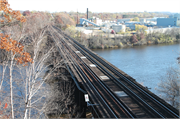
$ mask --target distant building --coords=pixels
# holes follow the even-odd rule
[[[142,24],[140,22],[130,21],[131,22],[126,22],[125,24],[127,28],[128,26],[131,30],[135,30],[135,24]]]
[[[101,24],[102,26],[102,19],[96,18],[96,24],[100,26]]]
[[[104,22],[103,25],[103,27],[109,28],[113,27],[111,26],[115,24],[115,23],[106,22],[108,23]]]
[[[80,24],[87,26],[89,26],[90,23],[92,25],[98,27],[100,26],[95,23],[91,21],[93,20],[89,20],[82,18],[80,18]]]
[[[147,23],[146,22],[146,18],[140,18],[139,20],[141,24]]]
[[[117,22],[122,23],[124,23],[130,21],[131,18],[126,18],[124,19],[117,19]]]
[[[118,24],[114,24],[116,25],[112,25],[112,29],[116,32],[121,32],[119,31],[125,32],[126,28],[126,26],[124,25]]]
[[[176,13],[177,14],[174,14],[173,18],[178,18],[176,19],[180,20],[180,14]]]
[[[174,15],[170,14],[172,15],[169,15],[169,18],[174,18]]]
[[[145,30],[147,34],[155,32],[164,33],[169,30],[176,29],[180,29],[180,27],[168,27],[164,28],[159,28],[153,29],[155,28],[150,28],[147,30]]]
[[[169,18],[177,18],[176,26],[180,26],[180,14],[176,13],[177,14],[171,15],[170,14]]]
[[[176,18],[157,18],[157,26],[160,27],[166,27],[173,26],[177,26],[177,23],[178,19]]]
[[[157,19],[160,18],[166,18],[164,17],[156,17],[152,18],[147,18],[146,20],[147,24],[149,22],[157,22]]]
[[[177,26],[180,27],[180,20],[177,20]]]

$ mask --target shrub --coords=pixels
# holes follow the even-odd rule
[[[135,35],[133,35],[130,39],[131,44],[132,43],[134,43],[138,42],[137,36]]]

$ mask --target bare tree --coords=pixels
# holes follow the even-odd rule
[[[50,45],[49,43],[49,47],[46,47],[47,37],[47,35],[45,35],[47,30],[46,25],[50,24],[49,23],[48,18],[45,14],[41,13],[37,13],[35,17],[34,16],[30,16],[31,20],[30,18],[28,22],[27,20],[27,30],[29,30],[28,35],[29,44],[28,42],[27,44],[32,47],[26,47],[26,51],[27,50],[31,51],[32,57],[34,63],[30,64],[30,66],[28,67],[26,67],[26,77],[24,83],[25,89],[24,87],[25,93],[25,108],[24,119],[33,117],[31,115],[35,113],[37,111],[39,116],[40,115],[45,111],[43,109],[45,105],[44,104],[38,102],[41,102],[43,98],[45,98],[46,95],[42,92],[46,92],[45,88],[45,84],[44,82],[50,77],[52,72],[57,68],[57,66],[61,64],[61,62],[58,62],[54,68],[48,69],[48,66],[52,64],[47,64],[48,59],[54,49],[53,45]],[[45,75],[45,71],[49,70],[49,73]],[[43,23],[42,21],[43,18]],[[39,106],[36,105],[38,104]],[[33,26],[32,24],[33,22]]]
[[[9,27],[4,27],[3,30],[6,34],[7,33],[11,34],[10,38],[12,38],[21,43],[25,46],[25,51],[29,51],[32,57],[34,63],[30,64],[29,65],[29,66],[24,67],[21,65],[16,65],[16,63],[15,59],[17,54],[13,54],[11,50],[10,55],[6,55],[7,57],[6,62],[3,62],[3,66],[1,82],[1,90],[0,99],[6,99],[4,98],[3,97],[3,90],[7,91],[6,93],[6,97],[10,97],[11,106],[12,118],[16,117],[23,118],[30,118],[37,114],[40,115],[45,110],[43,110],[45,106],[42,101],[45,96],[45,83],[44,83],[46,80],[61,62],[54,67],[50,69],[49,68],[49,73],[45,76],[44,76],[47,69],[50,64],[46,65],[49,57],[54,49],[53,45],[48,45],[49,47],[46,46],[47,37],[46,30],[47,32],[46,26],[50,24],[49,19],[46,15],[47,14],[40,13],[36,13],[38,14],[33,14],[26,19],[28,19],[26,23],[13,25]],[[4,78],[6,71],[10,74],[3,86]],[[8,70],[6,70],[6,66],[8,66]],[[11,88],[7,88],[8,85]],[[10,89],[10,93],[8,92]],[[8,80],[9,77],[10,80]]]
[[[0,49],[1,52],[0,57],[0,62],[2,63],[0,63],[2,66],[0,69],[0,73],[1,71],[0,76],[0,91],[1,91],[4,80],[8,78],[4,76],[6,76],[5,73],[7,68],[8,62],[7,58],[8,54],[8,52],[4,50]]]
[[[45,82],[55,73],[53,72],[63,64],[63,60],[59,59],[53,64],[53,60],[52,56],[54,55],[54,51],[56,51],[54,47],[54,43],[48,39],[49,37],[48,30],[48,25],[52,24],[49,18],[46,14],[37,12],[37,13],[27,16],[27,22],[23,24],[18,24],[3,28],[3,31],[12,35],[10,37],[14,39],[20,43],[24,45],[24,50],[29,52],[31,54],[33,62],[32,65],[30,62],[28,66],[17,65],[15,59],[18,55],[11,52],[3,57],[1,59],[3,65],[1,70],[2,74],[0,80],[1,82],[0,99],[3,104],[9,103],[5,114],[5,110],[3,115],[9,115],[12,111],[12,117],[19,118],[25,118],[23,119],[32,118],[48,118],[46,113],[45,113],[49,106],[52,101],[47,98],[52,92],[51,86]],[[73,116],[75,109],[74,105],[72,106],[73,101],[72,100],[73,87],[72,83],[66,80],[65,76],[61,75],[61,78],[64,79],[59,86],[55,86],[54,91],[59,89],[59,93],[62,98],[60,101],[62,105],[61,109],[62,113],[67,113],[69,119]],[[7,78],[5,73],[10,73],[10,74]],[[58,99],[57,97],[54,97],[54,101]],[[56,91],[54,92],[54,96],[56,96]],[[61,89],[62,83],[64,88]],[[3,110],[3,105],[0,109],[0,112],[2,108]],[[11,108],[9,105],[11,101]],[[5,58],[5,61],[2,59]]]
[[[13,100],[13,70],[15,63],[15,58],[18,54],[15,52],[14,52],[11,50],[10,52],[4,55],[4,56],[8,56],[7,57],[6,61],[4,61],[5,65],[3,65],[3,73],[1,83],[3,83],[4,79],[4,74],[8,63],[10,65],[8,65],[9,67],[9,72],[10,86],[10,90],[11,96],[10,94],[11,106],[11,110],[12,118],[14,118],[14,109],[13,105],[14,107]],[[14,37],[15,37],[16,40],[19,44],[20,40],[24,37],[24,28],[21,28],[17,25],[12,26],[14,27],[4,27],[4,29],[2,29],[6,32],[5,33],[10,34],[12,35],[8,38],[10,39]],[[15,30],[16,28],[16,31],[13,32],[13,30]],[[2,84],[1,87],[2,89]]]
[[[62,75],[57,79],[59,80],[56,80],[49,82],[50,90],[48,94],[47,100],[48,102],[46,108],[46,115],[49,117],[53,117],[58,118],[62,116],[62,114],[64,114],[68,117],[66,118],[72,118],[73,111],[73,107],[72,106],[73,102],[72,97],[73,99],[74,86],[71,81],[68,80],[66,76]]]
[[[159,90],[158,88],[159,92],[163,93],[162,94],[162,98],[166,100],[168,102],[174,107],[178,109],[179,109],[179,98],[180,100],[179,93],[180,84],[179,86],[180,76],[180,74],[178,70],[173,68],[170,68],[167,72],[166,76],[162,78],[161,83],[159,85]]]

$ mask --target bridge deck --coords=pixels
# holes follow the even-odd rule
[[[87,49],[82,46],[77,42],[68,36],[62,33],[59,29],[51,27],[51,33],[61,53],[64,58],[67,65],[74,75],[79,83],[82,83],[87,92],[90,96],[92,102],[100,105],[95,106],[97,113],[98,117],[111,118],[153,118],[179,118],[178,114],[178,110],[177,110],[168,104],[163,100],[138,83],[131,77],[108,62],[99,56],[95,53]]]

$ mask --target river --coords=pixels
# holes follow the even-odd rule
[[[150,91],[158,95],[161,94],[157,91],[158,85],[161,81],[162,77],[164,77],[166,74],[167,69],[170,67],[178,68],[177,59],[180,53],[180,44],[176,44],[170,45],[158,44],[160,45],[142,46],[136,46],[131,48],[115,49],[110,49],[92,50],[95,52],[100,56],[102,57],[114,65],[118,68],[126,73],[135,79],[144,86],[148,87]]]

